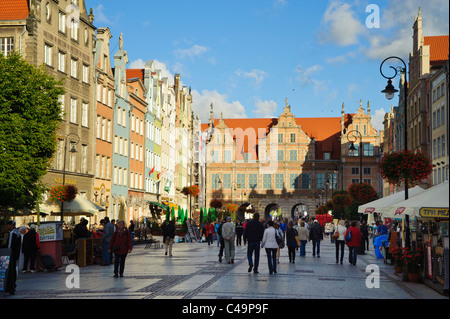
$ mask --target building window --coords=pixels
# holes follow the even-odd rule
[[[78,22],[74,19],[72,19],[71,22],[71,38],[76,41],[78,41]]]
[[[284,150],[278,150],[277,155],[277,160],[280,161],[284,161]]]
[[[84,64],[83,63],[82,76],[82,80],[84,83],[88,83],[89,81],[89,66]]]
[[[359,175],[359,167],[352,167],[351,170],[351,174],[354,175]]]
[[[290,161],[297,161],[297,150],[290,150]]]
[[[232,162],[231,155],[231,150],[225,150],[224,153],[224,159],[225,163],[230,163]]]
[[[278,143],[283,143],[283,135],[284,134],[280,133],[278,135]]]
[[[14,51],[14,38],[12,37],[6,37],[4,38],[0,38],[0,50],[2,54],[6,57],[13,49]]]
[[[214,189],[219,189],[220,187],[220,182],[219,184],[220,178],[220,174],[211,174],[211,188]]]
[[[331,158],[331,153],[329,152],[325,152],[323,153],[324,159],[325,160],[330,160]]]
[[[326,179],[325,181],[326,176],[325,173],[317,173],[316,176],[316,189],[325,189],[325,185]]]
[[[62,12],[59,12],[59,15],[58,30],[61,32],[65,34],[66,32],[66,14]]]
[[[353,151],[350,150],[351,144],[350,142],[349,147],[349,156],[355,157],[359,156],[359,145],[355,143],[353,143],[353,147],[356,149]]]
[[[76,59],[72,58],[71,61],[71,75],[73,78],[77,78],[77,63],[78,61]]]
[[[245,189],[246,186],[245,181],[245,174],[236,174],[236,183],[237,183],[236,187],[239,189]]]
[[[263,174],[263,188],[266,189],[271,189],[272,187],[272,175],[270,174]]]
[[[83,144],[81,148],[81,173],[87,173],[87,145],[85,145]]]
[[[58,71],[65,72],[65,58],[66,54],[63,52],[59,51],[58,56]]]
[[[256,189],[257,187],[258,182],[257,179],[258,175],[256,174],[248,174],[248,176],[249,186],[247,186],[251,189]]]
[[[301,175],[302,177],[302,189],[311,189],[311,174],[303,174]]]
[[[290,189],[298,189],[299,185],[299,175],[297,174],[290,174],[289,177],[289,181]]]
[[[86,103],[82,103],[82,126],[87,127],[88,127],[88,104]]]
[[[275,189],[283,189],[284,187],[284,174],[275,174]]]
[[[366,175],[370,175],[371,173],[371,167],[364,167],[363,170],[363,174]]]
[[[75,123],[77,123],[77,100],[71,98],[70,111],[70,122]]]
[[[52,66],[52,46],[45,44],[44,51],[44,63],[48,65],[48,66]]]
[[[296,134],[295,133],[291,133],[290,136],[290,141],[291,143],[295,143],[296,141]]]
[[[223,174],[223,179],[222,184],[223,182],[223,188],[226,189],[230,189],[231,187],[231,174]]]
[[[359,184],[359,179],[352,179],[351,182],[353,184]]]

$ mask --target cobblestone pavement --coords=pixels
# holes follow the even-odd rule
[[[218,263],[218,248],[216,243],[209,247],[206,243],[178,243],[174,245],[173,257],[165,256],[164,249],[144,249],[144,245],[136,245],[126,260],[124,278],[113,278],[113,266],[92,265],[80,268],[80,288],[67,288],[66,280],[71,273],[66,273],[65,267],[55,272],[44,272],[19,274],[16,295],[1,297],[7,299],[125,299],[287,299],[449,299],[425,285],[403,282],[399,276],[394,274],[393,266],[384,264],[381,259],[376,259],[372,250],[365,255],[359,255],[357,265],[353,266],[348,263],[348,252],[346,248],[343,266],[335,263],[335,245],[325,238],[321,246],[321,258],[311,256],[312,243],[307,243],[307,255],[299,258],[297,250],[295,264],[289,264],[287,248],[282,249],[276,274],[269,275],[265,250],[261,250],[259,274],[249,273],[245,246],[236,247],[235,264]],[[379,288],[367,288],[366,283],[366,266],[372,264],[377,265],[380,271]]]

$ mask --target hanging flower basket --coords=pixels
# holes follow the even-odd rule
[[[72,185],[61,185],[59,186],[55,186],[50,188],[50,192],[49,201],[55,203],[65,202],[69,202],[73,201],[78,193],[78,190],[76,186]]]
[[[429,177],[432,172],[432,165],[428,156],[420,151],[416,152],[408,151],[402,151],[387,154],[383,157],[378,166],[381,176],[391,184],[399,186],[407,180],[408,186],[415,186],[423,180]]]
[[[352,199],[356,202],[360,204],[364,204],[374,200],[377,198],[376,190],[369,184],[365,183],[355,183],[349,186],[349,193]]]
[[[200,190],[198,186],[196,185],[191,185],[193,186],[185,187],[183,188],[181,192],[182,194],[186,195],[195,196],[193,197],[198,197]]]
[[[239,205],[233,204],[229,203],[231,204],[227,204],[226,209],[229,212],[235,212],[237,210],[238,206]]]

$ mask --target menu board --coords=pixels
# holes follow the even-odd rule
[[[38,226],[38,230],[40,242],[55,241],[63,240],[63,234],[62,223],[60,222],[41,222],[39,228]]]
[[[0,292],[5,292],[7,276],[7,271],[9,266],[10,256],[10,249],[0,249]]]

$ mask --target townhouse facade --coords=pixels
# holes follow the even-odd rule
[[[390,113],[385,115],[383,146],[385,152],[405,150],[404,131],[406,125],[407,133],[407,150],[420,151],[425,153],[431,158],[433,166],[433,172],[429,179],[423,181],[421,186],[426,188],[439,183],[448,179],[448,79],[449,35],[429,36],[424,36],[423,30],[421,8],[415,18],[413,26],[412,50],[409,56],[408,67],[409,82],[402,74],[399,83],[399,97],[398,106],[392,108]],[[394,187],[384,182],[383,189],[383,197],[401,190],[404,187]],[[405,80],[408,90],[406,103],[407,123],[405,126],[403,91]]]
[[[44,65],[46,71],[57,79],[64,80],[65,94],[60,97],[61,108],[64,115],[64,120],[58,131],[58,146],[57,151],[43,180],[49,187],[64,184],[74,184],[79,188],[80,196],[92,199],[95,173],[94,159],[95,149],[96,106],[95,102],[94,67],[95,26],[93,25],[94,17],[93,12],[87,13],[84,0],[67,0],[53,1],[37,0],[33,1],[21,0],[6,0],[1,3],[2,8],[0,15],[0,34],[1,50],[4,55],[13,50],[18,51],[27,62],[36,66]],[[63,182],[63,171],[65,171],[65,179]],[[74,147],[77,152],[70,152]]]
[[[314,216],[316,208],[331,199],[334,190],[347,189],[351,184],[360,182],[360,169],[363,173],[363,182],[371,184],[377,191],[381,188],[376,168],[379,160],[380,137],[370,122],[370,110],[366,115],[361,103],[357,114],[346,114],[342,105],[342,116],[333,118],[297,118],[292,114],[290,106],[287,101],[282,114],[277,118],[247,119],[214,119],[211,109],[210,123],[201,125],[206,139],[206,153],[205,194],[207,206],[213,199],[220,200],[223,207],[230,203],[241,205],[249,203],[266,218],[274,211],[279,212],[285,217],[292,217],[307,213]],[[349,152],[350,143],[355,141],[355,131],[359,132],[356,153]],[[362,168],[360,161],[358,145],[362,142]]]

